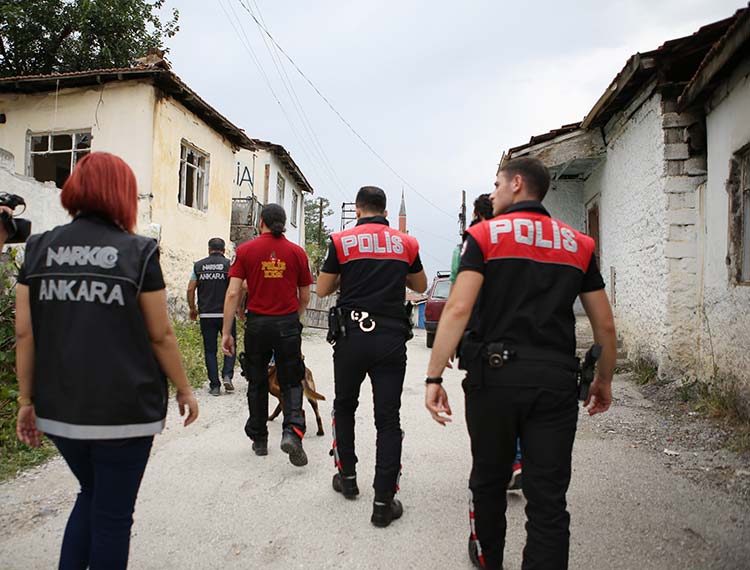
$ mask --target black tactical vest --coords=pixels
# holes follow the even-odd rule
[[[229,283],[228,273],[230,264],[229,260],[220,253],[212,253],[207,257],[194,263],[194,271],[197,281],[197,287],[199,318],[223,318],[224,299]]]
[[[38,428],[45,433],[76,439],[108,439],[147,436],[160,432],[163,428],[168,398],[166,379],[155,358],[138,301],[147,262],[158,250],[155,240],[131,234],[98,217],[80,217],[70,223],[30,238],[27,242],[24,265],[18,280],[29,285],[30,301],[35,350],[33,395]]]

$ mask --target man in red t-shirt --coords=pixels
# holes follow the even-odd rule
[[[245,429],[256,455],[267,455],[268,381],[268,366],[273,354],[277,368],[279,381],[282,392],[284,416],[281,450],[289,454],[290,462],[297,467],[307,465],[307,457],[301,443],[305,432],[305,419],[302,411],[303,391],[301,382],[305,373],[301,350],[301,317],[309,303],[312,278],[305,250],[284,238],[286,215],[282,207],[276,204],[269,204],[261,210],[260,237],[243,244],[236,250],[236,257],[229,271],[230,281],[224,305],[225,322],[231,322],[241,297],[243,280],[247,282],[248,296],[246,309],[245,340],[245,368],[248,378],[248,398],[249,415]],[[236,351],[230,327],[223,327],[222,348],[225,354],[232,355]]]

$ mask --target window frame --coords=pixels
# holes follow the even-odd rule
[[[750,145],[748,145],[736,155],[740,166],[738,196],[740,211],[740,232],[738,244],[739,248],[737,259],[739,265],[737,273],[737,283],[743,285],[750,285]]]
[[[93,135],[91,129],[68,129],[70,130],[48,131],[27,131],[26,142],[26,160],[25,175],[36,180],[34,173],[34,156],[45,156],[53,154],[64,154],[68,153],[71,155],[70,164],[70,173],[72,173],[79,158],[92,152]],[[53,150],[53,137],[69,135],[72,137],[71,149]],[[47,136],[47,151],[33,151],[32,146],[33,137]],[[77,149],[77,135],[88,135],[89,139],[88,148],[81,150]]]
[[[282,172],[277,172],[276,193],[276,203],[279,204],[283,209],[284,204],[286,180],[281,173]]]
[[[294,189],[292,189],[292,197],[290,211],[290,222],[292,226],[296,228],[298,225],[298,219],[297,221],[299,206],[299,193]]]
[[[207,212],[209,200],[209,192],[210,154],[184,139],[180,142],[179,174],[178,203],[184,206],[200,212]],[[193,204],[186,204],[187,178],[187,170],[191,168],[191,173],[193,180]],[[194,165],[188,161],[188,150],[199,157],[199,161],[203,161],[203,164]],[[200,188],[198,187],[199,175],[202,175]]]
[[[729,164],[729,174],[726,184],[726,188],[728,199],[727,266],[730,285],[741,286],[750,286],[750,142],[732,154]]]

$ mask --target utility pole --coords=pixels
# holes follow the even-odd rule
[[[465,189],[462,193],[462,197],[461,210],[459,216],[460,234],[462,238],[466,229],[466,193]]]
[[[319,215],[318,238],[318,244],[322,246],[323,242],[322,241],[323,216],[323,200],[322,196],[319,200]]]
[[[356,206],[355,202],[342,202],[341,219],[341,230],[344,230],[349,223],[353,221],[356,222]]]

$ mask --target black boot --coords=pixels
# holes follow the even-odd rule
[[[401,517],[403,513],[403,508],[401,502],[395,498],[393,493],[376,493],[373,505],[373,512],[371,518],[371,523],[378,527],[387,527],[392,521]]]
[[[264,456],[268,455],[267,440],[263,439],[259,439],[252,442],[252,448],[257,456]]]
[[[356,477],[356,474],[352,475],[342,475],[341,473],[337,473],[333,476],[332,485],[333,489],[338,493],[342,493],[345,498],[350,499],[354,499],[359,493]]]
[[[305,424],[304,415],[302,411],[303,393],[303,389],[301,383],[293,386],[283,386],[282,390],[284,419],[283,424],[283,433],[281,443],[281,449],[289,455],[290,462],[294,465],[300,467],[306,465],[308,461],[306,454],[302,446],[302,441],[305,431]]]

